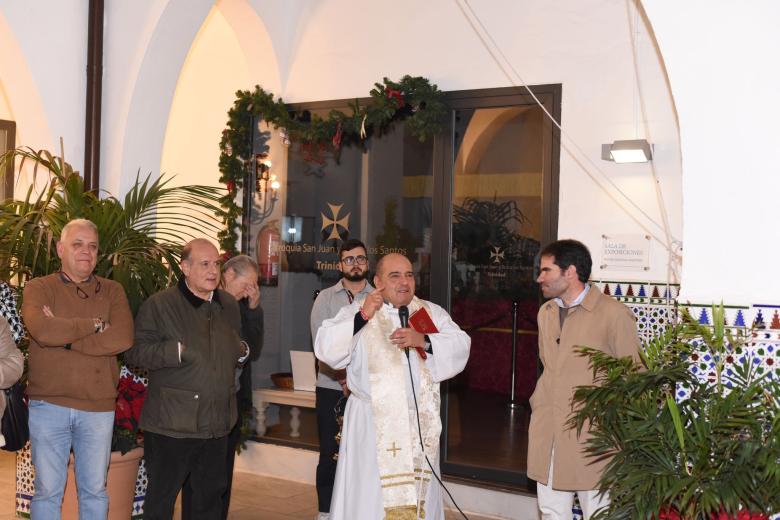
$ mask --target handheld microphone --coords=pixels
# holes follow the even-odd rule
[[[398,312],[400,323],[402,328],[408,328],[409,311],[407,306],[403,305],[398,308]],[[408,347],[404,349],[407,359],[409,358],[409,349]]]

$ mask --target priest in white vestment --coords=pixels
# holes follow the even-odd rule
[[[330,520],[444,520],[441,486],[431,472],[430,463],[439,475],[439,445],[441,429],[439,383],[458,374],[466,366],[471,340],[452,320],[446,311],[433,303],[414,297],[415,278],[408,258],[398,254],[390,254],[379,260],[374,280],[375,290],[363,299],[341,309],[335,317],[323,323],[315,338],[315,355],[334,369],[346,368],[347,382],[351,395],[346,407],[330,514]],[[406,306],[410,315],[421,309],[429,314],[438,332],[425,335],[411,328],[401,327],[398,310]]]

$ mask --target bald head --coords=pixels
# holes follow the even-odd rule
[[[70,233],[75,229],[88,230],[94,233],[97,238],[98,234],[98,229],[95,223],[87,219],[80,218],[71,220],[62,228],[60,236],[60,240],[66,242]]]
[[[98,253],[98,233],[96,225],[91,221],[84,219],[76,219],[70,221],[63,227],[60,238],[56,245],[56,250],[61,262],[61,271],[74,281],[80,282],[89,278],[96,266]]]
[[[376,265],[376,276],[380,276],[382,274],[386,264],[395,262],[404,261],[408,263],[411,268],[411,264],[405,256],[398,253],[389,253],[379,259]]]
[[[211,249],[218,254],[216,248],[209,240],[202,238],[198,238],[192,240],[185,245],[182,251],[181,258],[182,261],[189,260],[192,254],[195,249],[204,248]]]
[[[377,289],[381,289],[384,300],[391,303],[396,308],[409,304],[414,296],[415,286],[415,278],[411,263],[405,256],[395,253],[391,253],[381,258],[377,264],[374,280],[374,284]]]
[[[185,245],[181,258],[181,268],[189,288],[196,296],[206,300],[210,299],[212,291],[217,288],[220,278],[220,259],[218,250],[211,242],[205,239],[194,239]]]

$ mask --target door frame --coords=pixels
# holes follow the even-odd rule
[[[434,195],[432,220],[431,299],[450,312],[451,265],[455,146],[454,119],[456,110],[529,105],[538,104],[523,86],[446,92],[446,102],[451,111],[445,129],[434,140]],[[448,410],[449,404],[448,383],[445,383],[442,398],[441,416],[442,420],[442,441],[440,445],[440,466],[442,473],[467,483],[481,483],[535,493],[535,485],[527,476],[525,472],[475,467],[447,462]],[[557,239],[559,196],[560,146],[560,129],[545,117],[544,121],[545,129],[543,143],[542,245]],[[549,84],[528,87],[556,121],[561,122],[561,106],[562,84]]]
[[[0,181],[0,199],[13,198],[14,180],[14,161],[9,161],[5,166],[5,171],[1,172],[2,178]],[[16,123],[13,121],[0,119],[0,130],[6,130],[6,137],[5,150],[7,152],[15,148],[15,141]]]

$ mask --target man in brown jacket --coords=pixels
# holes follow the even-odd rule
[[[62,264],[60,272],[28,281],[24,288],[22,316],[30,336],[28,385],[29,405],[29,424],[33,464],[35,468],[35,491],[31,505],[32,519],[59,520],[70,450],[74,452],[80,518],[106,518],[108,505],[105,483],[110,455],[118,377],[117,354],[129,348],[133,342],[133,321],[125,293],[120,284],[93,274],[98,254],[98,233],[95,224],[88,220],[78,219],[65,224],[56,247]]]
[[[577,353],[578,346],[586,346],[600,350],[616,357],[631,356],[637,358],[640,344],[632,311],[587,283],[591,272],[592,262],[590,254],[585,245],[575,240],[561,240],[547,245],[540,253],[540,273],[537,280],[545,297],[550,299],[538,312],[539,350],[544,369],[530,400],[532,411],[529,429],[528,476],[537,481],[537,496],[542,519],[572,519],[573,494],[577,493],[586,520],[599,508],[608,504],[607,490],[597,490],[597,484],[606,461],[593,461],[585,452],[588,433],[585,429],[579,438],[574,430],[567,427],[566,423],[572,411],[572,396],[577,386],[594,384],[593,375],[586,358]]]

